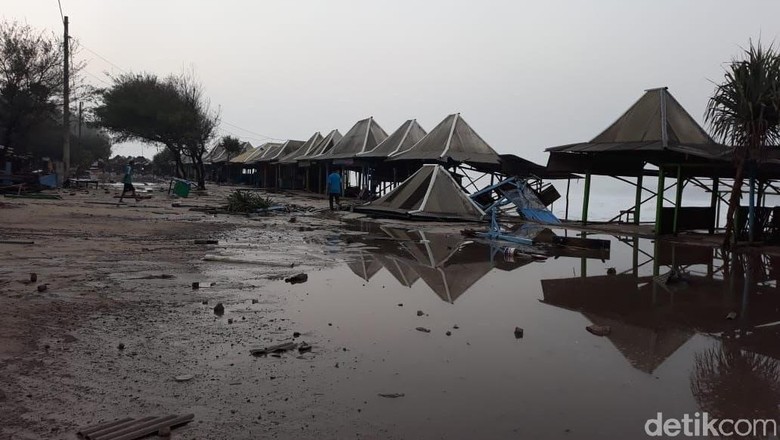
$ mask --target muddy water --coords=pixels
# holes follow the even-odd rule
[[[278,280],[268,287],[283,298],[283,306],[265,311],[288,319],[316,349],[299,360],[311,364],[311,382],[301,391],[316,396],[313,404],[337,410],[345,425],[371,425],[379,437],[468,439],[479,438],[644,438],[646,421],[661,412],[665,418],[680,418],[705,411],[718,418],[777,418],[780,401],[780,340],[775,324],[780,322],[780,297],[775,284],[778,260],[762,255],[732,255],[727,263],[713,249],[599,235],[588,237],[610,241],[609,255],[552,246],[518,247],[521,251],[547,255],[546,260],[509,255],[503,248],[452,233],[369,227],[366,234],[329,237],[316,257],[337,260],[332,267],[308,272],[308,282],[292,286]],[[585,331],[590,324],[609,325],[611,334],[601,337]],[[269,258],[249,248],[241,251],[242,258]],[[665,281],[672,268],[683,275]],[[515,327],[523,328],[522,338],[515,336]],[[241,269],[229,275],[242,277]]]

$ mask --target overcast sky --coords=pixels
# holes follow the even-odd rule
[[[102,86],[107,74],[147,71],[163,76],[193,65],[214,105],[220,107],[223,123],[221,134],[234,134],[257,145],[265,137],[306,140],[313,132],[338,128],[343,134],[358,120],[372,115],[389,134],[408,118],[415,118],[429,131],[448,114],[458,112],[498,153],[514,153],[545,164],[545,147],[589,140],[611,123],[648,88],[665,86],[700,123],[706,102],[723,73],[724,63],[739,53],[751,38],[771,42],[777,40],[780,0],[668,0],[532,1],[282,0],[275,1],[125,0],[61,0],[64,14],[69,16],[71,33],[85,47],[78,56],[87,61],[88,81]],[[3,0],[0,14],[6,19],[23,21],[35,27],[62,32],[58,0]],[[141,154],[140,146],[115,147],[115,154]],[[143,152],[150,157],[154,150],[147,146]]]

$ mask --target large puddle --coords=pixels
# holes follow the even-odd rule
[[[725,262],[721,252],[710,248],[600,235],[588,236],[612,242],[609,255],[553,246],[532,250],[549,256],[542,261],[454,233],[418,231],[375,226],[364,227],[365,235],[333,236],[324,251],[345,261],[334,268],[310,272],[307,283],[291,286],[277,283],[289,303],[285,315],[332,350],[349,347],[332,374],[339,378],[328,392],[328,404],[361,407],[356,417],[366,418],[405,438],[643,438],[648,418],[694,418],[707,411],[710,418],[751,419],[778,418],[780,399],[780,294],[777,290],[778,258],[762,255],[733,255]],[[585,330],[591,324],[611,327],[610,335],[597,336]],[[681,276],[665,276],[673,270]]]

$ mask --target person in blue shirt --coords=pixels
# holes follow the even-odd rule
[[[131,159],[125,167],[123,181],[124,187],[118,203],[122,203],[123,198],[127,192],[132,192],[132,197],[138,200],[135,189],[132,183],[134,161]]]
[[[342,189],[342,179],[340,174],[338,171],[334,171],[328,175],[326,183],[326,191],[329,196],[329,200],[330,210],[334,210],[334,198],[336,205],[340,205],[340,197]]]

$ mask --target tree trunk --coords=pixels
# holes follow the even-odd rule
[[[724,240],[722,246],[726,250],[730,250],[732,245],[731,241],[732,235],[735,235],[734,226],[734,215],[738,206],[739,206],[741,197],[741,189],[744,178],[745,157],[747,152],[745,147],[738,154],[734,180],[728,206],[726,223]]]
[[[196,167],[195,167],[198,185],[199,190],[206,190],[205,183],[205,167],[201,156],[200,155],[195,158],[195,163]]]

